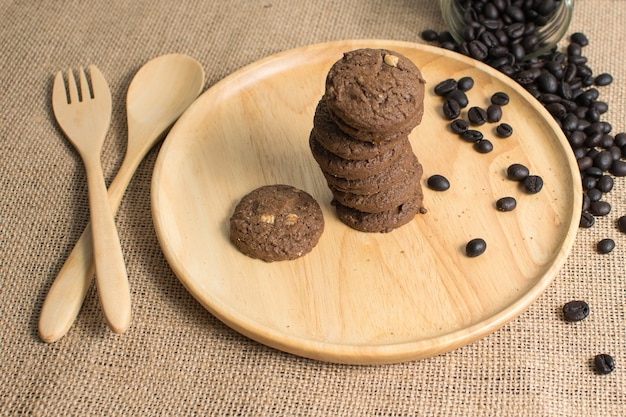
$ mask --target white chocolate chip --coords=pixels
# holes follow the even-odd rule
[[[269,224],[274,224],[275,218],[276,217],[272,214],[261,214],[260,218],[261,222]]]
[[[397,56],[389,54],[385,54],[387,55],[384,55],[384,62],[388,65],[393,67],[397,67],[397,66],[399,59]]]
[[[284,224],[287,225],[291,225],[295,224],[298,220],[299,216],[293,213],[288,213],[290,214],[287,214]]]

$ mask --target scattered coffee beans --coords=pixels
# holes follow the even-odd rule
[[[556,48],[536,57],[528,58],[529,54],[540,46],[538,31],[546,22],[544,11],[554,10],[559,0],[511,3],[498,0],[464,2],[464,28],[462,32],[463,42],[457,45],[448,31],[440,33],[436,40],[442,48],[450,49],[482,61],[510,77],[522,86],[545,107],[558,123],[569,142],[576,158],[582,179],[591,168],[598,168],[616,177],[626,177],[626,161],[621,157],[626,157],[626,132],[613,134],[611,124],[601,119],[608,111],[608,104],[600,100],[600,88],[613,83],[613,76],[608,73],[594,74],[583,52],[589,41],[585,34],[577,31],[570,36],[569,45],[562,51]],[[503,106],[509,102],[509,96],[503,92],[497,92],[491,96],[491,104]],[[605,194],[609,192],[596,187],[584,188],[584,196],[590,195],[597,201],[599,192]],[[498,137],[506,138],[512,134],[512,128],[503,126],[495,128]],[[458,84],[453,91],[459,92]]]
[[[508,167],[507,172],[507,177],[512,180],[517,181],[521,181],[525,179],[529,176],[529,169],[523,165],[518,163],[514,163]]]
[[[562,307],[563,315],[564,319],[569,322],[576,322],[580,321],[584,319],[588,316],[590,311],[588,303],[584,301],[580,300],[575,300],[567,303]]]
[[[487,245],[485,241],[481,238],[476,238],[469,241],[466,245],[466,255],[469,257],[476,257],[482,255],[486,250]]]
[[[597,244],[597,252],[601,254],[608,254],[608,253],[612,252],[616,245],[614,240],[609,238],[607,238],[600,240]]]
[[[626,233],[626,216],[622,216],[618,219],[617,224],[618,228],[622,233]]]
[[[450,183],[447,178],[438,174],[430,176],[427,180],[427,184],[429,188],[435,191],[447,191],[450,187]]]
[[[517,202],[515,198],[513,197],[505,197],[498,199],[496,202],[496,206],[497,210],[504,212],[507,212],[512,211],[516,208]]]
[[[602,375],[606,375],[612,372],[615,368],[615,363],[613,357],[608,354],[600,354],[595,356],[594,363],[595,369],[597,373]]]
[[[523,181],[524,188],[527,192],[531,194],[535,194],[539,192],[543,187],[543,180],[540,176],[536,175],[528,175]]]

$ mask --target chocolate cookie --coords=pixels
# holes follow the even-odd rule
[[[372,141],[365,141],[353,138],[338,127],[336,123],[334,122],[326,103],[325,98],[322,98],[319,102],[314,115],[313,122],[313,131],[318,142],[328,151],[342,158],[352,160],[360,160],[372,158],[391,149],[394,145],[394,141],[390,138],[377,144],[372,143]],[[402,138],[399,134],[394,137],[395,139]]]
[[[423,101],[415,118],[409,120],[406,126],[399,126],[397,132],[371,132],[355,128],[347,124],[329,110],[331,116],[336,125],[346,134],[355,139],[367,142],[372,142],[373,144],[380,145],[388,141],[393,141],[404,136],[408,136],[414,128],[416,126],[422,121],[424,105]]]
[[[375,233],[386,233],[391,231],[410,222],[420,210],[423,198],[422,191],[420,186],[412,198],[392,210],[375,213],[366,213],[343,205],[337,201],[333,201],[338,218],[344,223],[350,227],[358,231]]]
[[[422,173],[422,169],[421,165],[417,164],[411,167],[411,169],[405,171],[405,175],[400,178],[388,188],[373,194],[356,194],[352,192],[347,192],[341,191],[331,186],[330,187],[334,197],[338,202],[345,206],[353,208],[362,212],[372,213],[392,210],[411,198],[415,193],[420,184]]]
[[[347,179],[362,179],[380,172],[395,162],[401,153],[406,152],[412,152],[410,144],[407,138],[400,140],[387,152],[381,153],[370,159],[358,160],[350,160],[342,158],[326,150],[317,140],[313,131],[309,136],[309,143],[312,154],[314,158],[324,173]]]
[[[318,242],[324,228],[324,221],[321,209],[313,197],[307,193],[294,187],[286,185],[271,185],[258,188],[243,197],[236,206],[233,214],[230,219],[230,240],[241,252],[253,258],[261,259],[267,262],[295,259],[311,251]]]
[[[329,188],[334,188],[341,191],[359,194],[374,194],[389,188],[396,182],[400,181],[411,171],[414,164],[419,164],[416,156],[411,152],[407,152],[401,154],[395,162],[377,174],[356,180],[350,180],[324,173]]]
[[[371,49],[367,48],[344,53],[344,57],[332,65],[326,79],[326,97],[328,106],[332,112],[346,124],[358,130],[387,133],[410,130],[411,120],[417,120],[424,97],[424,80],[420,71],[411,60],[396,52],[383,49]]]

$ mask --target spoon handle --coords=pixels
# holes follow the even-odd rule
[[[95,272],[92,231],[91,224],[88,224],[64,264],[48,292],[42,307],[39,320],[39,336],[45,342],[51,343],[56,341],[66,334],[77,316],[92,281]],[[125,191],[140,162],[144,155],[132,155],[127,154],[116,176],[110,185],[108,191],[108,199],[111,213],[115,215],[120,204]]]

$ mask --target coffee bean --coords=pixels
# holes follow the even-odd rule
[[[495,123],[500,121],[502,117],[502,110],[501,106],[493,104],[489,105],[486,111],[487,115],[487,121],[491,123]]]
[[[556,93],[558,86],[558,81],[555,76],[551,73],[547,71],[543,71],[539,77],[537,77],[536,81],[539,87],[543,92],[550,93]]]
[[[512,197],[505,197],[498,199],[496,202],[496,207],[498,211],[507,212],[511,211],[515,209],[517,204],[516,199]]]
[[[612,75],[607,73],[602,73],[595,78],[595,85],[600,86],[604,86],[608,85],[612,83],[613,79]]]
[[[617,221],[617,225],[620,232],[625,233],[626,233],[626,216],[621,216]]]
[[[474,125],[478,126],[482,125],[486,123],[488,117],[487,113],[484,109],[474,106],[469,109],[467,114],[469,122]]]
[[[598,201],[602,198],[603,192],[596,188],[589,188],[584,195],[585,196],[589,199],[589,203],[596,201]],[[586,209],[590,208],[590,203],[589,205]]]
[[[616,160],[612,162],[610,170],[611,174],[612,174],[617,177],[621,177],[626,176],[626,162],[622,160]]]
[[[604,171],[607,171],[611,166],[613,162],[613,158],[610,152],[605,150],[600,152],[593,158],[594,160],[594,165]],[[601,139],[601,134],[600,137]]]
[[[595,216],[604,216],[608,215],[611,211],[611,207],[610,203],[603,201],[596,201],[591,203],[589,212]]]
[[[462,139],[468,142],[477,142],[483,139],[484,135],[480,131],[472,129],[468,129],[460,135]]]
[[[598,253],[603,254],[607,254],[611,252],[615,247],[615,241],[609,238],[605,238],[605,239],[600,240],[597,244],[596,248]]]
[[[524,188],[528,193],[533,194],[540,192],[543,187],[543,180],[540,176],[536,175],[528,175],[523,181]]]
[[[584,171],[593,166],[593,160],[590,156],[586,156],[579,158],[577,161],[578,167],[580,171]]]
[[[622,146],[626,145],[626,132],[621,132],[617,134],[616,134],[614,138],[614,142],[616,146],[622,147]]]
[[[467,131],[469,126],[467,122],[465,120],[461,119],[456,119],[450,123],[450,127],[452,131],[453,132],[457,134],[461,134],[466,131]]]
[[[579,32],[575,32],[569,37],[572,42],[584,47],[585,46],[587,46],[589,42],[587,36],[583,33]]]
[[[490,100],[492,104],[503,106],[509,103],[509,95],[504,92],[497,92],[492,95]]]
[[[459,104],[456,100],[451,99],[447,99],[443,105],[443,114],[446,119],[451,120],[458,118],[461,112],[461,108]]]
[[[445,191],[450,188],[450,184],[447,178],[438,174],[430,176],[427,180],[427,184],[429,188],[435,191]]]
[[[437,31],[431,29],[427,29],[427,30],[422,31],[421,35],[422,39],[428,42],[432,42],[437,40],[438,39],[438,35]]]
[[[567,303],[563,306],[562,310],[564,319],[569,322],[577,322],[582,320],[588,317],[590,311],[588,303],[584,301],[580,300],[575,300]]]
[[[474,85],[474,79],[468,76],[466,76],[459,79],[457,84],[457,88],[462,91],[469,91]],[[490,32],[485,32],[488,33]]]
[[[614,185],[614,181],[612,177],[608,175],[603,175],[603,176],[599,178],[597,184],[597,188],[603,193],[608,193],[612,190]]]
[[[492,142],[491,142],[487,139],[483,139],[474,143],[474,149],[478,152],[484,154],[491,152],[494,148]]]
[[[569,57],[571,63],[571,57],[581,56],[582,54],[582,49],[581,45],[575,42],[573,42],[568,45],[567,49],[568,59]]]
[[[451,92],[446,95],[446,98],[455,100],[459,104],[461,108],[465,108],[469,103],[469,101],[465,92],[457,88],[457,89],[452,90]]]
[[[588,228],[592,227],[595,223],[595,218],[591,213],[584,211],[586,212],[582,212],[581,217],[579,224],[580,228]]]
[[[582,178],[582,185],[584,190],[588,190],[593,189],[597,186],[598,178],[592,176],[586,175],[585,174]]]
[[[511,136],[513,132],[513,127],[506,123],[500,123],[496,128],[496,133],[499,137],[503,138],[507,138]]]
[[[522,164],[514,163],[507,168],[507,177],[512,180],[517,181],[521,181],[525,179],[529,176],[529,169]]]
[[[466,245],[466,255],[469,257],[476,257],[483,254],[485,252],[487,245],[485,241],[481,238],[476,238],[469,241]]]
[[[488,49],[486,45],[482,42],[474,39],[470,41],[468,45],[468,49],[470,56],[482,62],[488,55]]]
[[[611,373],[615,368],[615,363],[613,357],[608,354],[599,354],[594,357],[594,364],[596,372],[601,375],[606,375]]]
[[[434,91],[436,95],[444,97],[457,88],[457,81],[454,79],[450,78],[440,82],[435,86]]]

